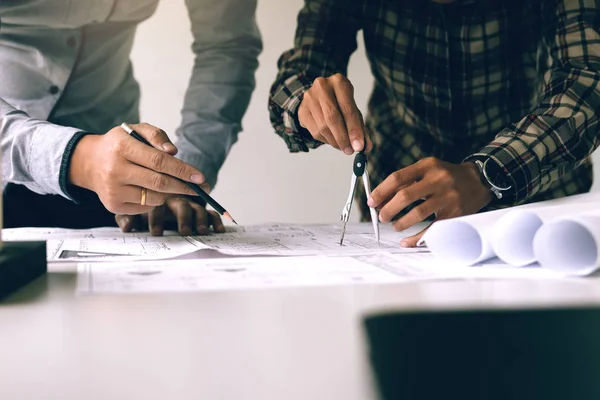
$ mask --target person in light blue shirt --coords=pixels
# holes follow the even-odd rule
[[[194,41],[195,62],[183,105],[181,125],[177,131],[177,149],[161,129],[139,121],[139,87],[133,75],[130,55],[137,25],[155,13],[158,0],[9,0],[0,2],[0,130],[5,226],[59,226],[73,228],[115,225],[115,219],[123,230],[149,228],[152,233],[161,235],[168,221],[176,222],[181,234],[207,233],[211,225],[218,231],[224,230],[220,218],[186,196],[195,194],[175,177],[214,188],[218,172],[237,136],[255,84],[254,76],[262,46],[260,34],[255,21],[256,0],[186,0]],[[119,126],[123,121],[130,124],[154,146],[147,146],[128,136]]]

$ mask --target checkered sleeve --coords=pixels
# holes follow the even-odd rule
[[[552,12],[554,19],[551,25],[556,30],[548,44],[550,55],[550,67],[545,79],[545,88],[537,107],[520,121],[500,132],[493,141],[470,158],[490,158],[502,167],[512,183],[514,204],[525,202],[537,193],[546,190],[550,184],[585,161],[600,143],[598,112],[600,108],[600,14],[597,0],[557,0],[543,2],[556,8]]]
[[[318,146],[322,143],[314,140],[308,131],[300,126],[298,119],[298,110],[304,94],[311,86],[315,78],[326,77],[339,73],[346,75],[349,58],[357,46],[356,38],[359,27],[358,18],[362,9],[362,2],[351,0],[306,0],[304,6],[299,13],[294,48],[284,53],[278,61],[278,75],[271,89],[269,101],[270,119],[277,134],[283,138],[291,152],[307,151]]]

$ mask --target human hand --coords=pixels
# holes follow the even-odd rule
[[[426,158],[408,167],[393,173],[373,191],[368,201],[370,207],[380,208],[379,216],[382,223],[388,223],[405,208],[419,200],[425,200],[393,223],[395,230],[402,231],[424,220],[434,214],[436,220],[446,219],[475,213],[490,203],[493,195],[481,181],[478,167],[473,163],[453,164],[434,158]],[[416,235],[403,239],[401,243],[402,247],[415,247],[427,228]]]
[[[156,206],[162,205],[170,194],[196,195],[194,191],[174,177],[198,184],[205,182],[202,173],[190,165],[173,157],[177,150],[164,131],[148,124],[131,125],[141,136],[151,143],[152,147],[142,143],[130,136],[120,127],[114,128],[104,135],[87,135],[80,140],[73,151],[69,172],[69,181],[74,185],[96,192],[106,209],[115,214],[126,214],[131,215],[151,212]],[[145,206],[141,204],[143,188],[147,190]]]
[[[372,143],[366,128],[361,114],[356,105],[354,98],[354,88],[348,79],[339,73],[327,78],[319,77],[314,81],[312,86],[304,95],[298,111],[298,117],[301,126],[308,130],[314,139],[330,145],[341,150],[347,155],[364,150],[368,152],[372,149]]]
[[[141,215],[116,215],[115,218],[119,227],[124,232],[131,232],[132,230],[143,231],[149,230],[153,236],[161,236],[165,230],[177,230],[180,235],[187,236],[195,233],[200,235],[209,234],[211,225],[215,233],[225,233],[225,227],[222,222],[221,217],[216,211],[207,211],[205,207],[191,199],[184,196],[169,196],[163,205],[155,208],[147,214]]]

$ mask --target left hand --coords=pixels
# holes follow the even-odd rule
[[[143,231],[150,231],[153,236],[161,236],[165,230],[177,230],[180,235],[187,236],[194,234],[204,235],[209,233],[211,225],[216,233],[224,233],[225,229],[220,216],[216,211],[208,211],[201,205],[184,196],[172,196],[167,198],[165,204],[155,208],[145,215],[116,215],[115,218],[119,226],[123,232],[131,232],[132,230]]]
[[[475,163],[452,164],[432,157],[421,160],[410,166],[393,173],[372,192],[368,205],[380,209],[379,217],[382,224],[390,221],[408,206],[417,201],[423,199],[423,203],[417,206],[393,223],[395,230],[402,231],[424,220],[431,215],[435,215],[435,220],[447,219],[476,213],[491,202],[493,196],[489,189],[481,182],[479,171]],[[404,239],[400,242],[403,247],[415,247],[417,243],[425,232],[427,228],[416,235]]]

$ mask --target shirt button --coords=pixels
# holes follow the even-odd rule
[[[53,95],[57,94],[59,91],[60,90],[58,86],[57,86],[54,85],[49,88],[49,93]]]
[[[76,46],[77,42],[76,38],[74,37],[69,37],[66,43],[69,47],[74,48]]]

